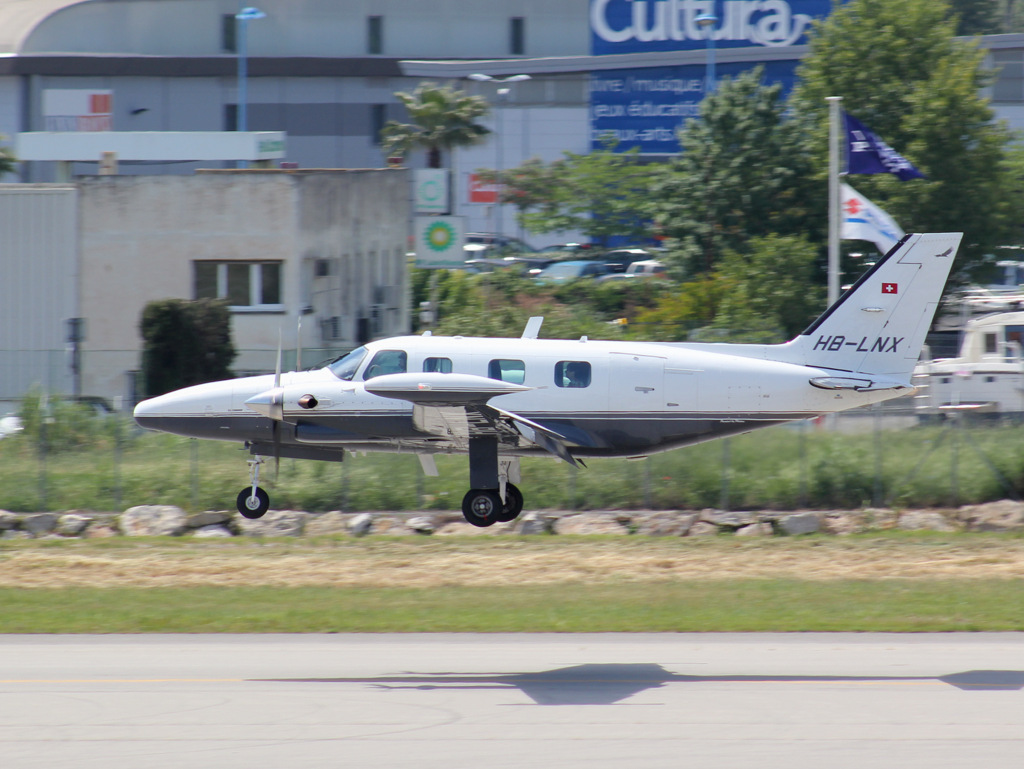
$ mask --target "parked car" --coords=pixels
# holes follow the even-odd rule
[[[652,256],[647,250],[640,248],[618,248],[609,251],[597,258],[606,264],[609,272],[620,273],[624,273],[630,264],[637,261],[649,260]]]
[[[464,250],[467,259],[492,257],[500,253],[534,253],[535,249],[524,241],[518,238],[492,233],[466,233],[465,238]]]
[[[545,283],[562,283],[581,278],[595,278],[609,272],[607,267],[602,261],[580,260],[571,260],[569,261],[555,262],[542,270],[534,277],[537,281]]]
[[[665,265],[659,261],[651,259],[647,259],[631,263],[627,268],[625,274],[646,277],[666,277],[667,269]]]

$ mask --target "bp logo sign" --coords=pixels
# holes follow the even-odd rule
[[[455,241],[455,231],[449,223],[438,220],[430,224],[426,230],[425,235],[425,245],[434,252],[445,252],[452,248]]]
[[[450,268],[463,266],[465,258],[463,250],[464,242],[464,226],[462,217],[444,216],[426,217],[416,217],[415,226],[416,267]]]

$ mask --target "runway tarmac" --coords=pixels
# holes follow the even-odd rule
[[[1024,767],[1024,634],[783,634],[80,636],[0,636],[0,767],[249,769],[305,767],[502,768],[644,767],[835,769],[839,768]]]

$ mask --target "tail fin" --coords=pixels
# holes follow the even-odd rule
[[[806,364],[834,370],[889,376],[898,381],[908,382],[923,345],[960,243],[963,233],[908,234],[847,292],[805,331],[786,346],[795,349]]]

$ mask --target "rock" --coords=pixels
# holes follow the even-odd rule
[[[310,515],[307,519],[304,531],[306,536],[322,536],[345,535],[349,534],[349,522],[355,517],[351,514],[346,514],[339,511],[331,511],[317,515]]]
[[[28,533],[34,537],[39,537],[55,532],[59,516],[54,513],[38,513],[26,515],[22,518],[21,525],[22,530]]]
[[[31,539],[31,535],[27,531],[4,530],[0,535],[0,539],[7,540],[14,540]]]
[[[935,511],[906,511],[898,515],[897,527],[902,530],[929,530],[943,532],[951,532],[957,529],[942,513]]]
[[[435,525],[433,520],[426,516],[417,516],[409,518],[406,522],[406,527],[417,534],[426,535],[434,534],[435,529]]]
[[[822,518],[820,514],[816,512],[806,512],[783,516],[777,519],[777,524],[780,534],[788,536],[794,536],[815,533],[821,530]]]
[[[296,536],[302,536],[306,520],[306,514],[298,511],[284,510],[270,510],[261,518],[253,520],[239,516],[236,523],[242,534],[249,536],[275,537]]]
[[[624,535],[630,533],[615,518],[606,514],[582,513],[566,516],[558,519],[554,525],[554,533],[561,535],[578,535],[609,534]]]
[[[216,524],[201,527],[195,530],[193,534],[194,538],[229,538],[234,536],[231,530],[224,525]]]
[[[370,533],[373,525],[373,517],[368,513],[361,513],[351,518],[348,523],[348,533],[355,537],[361,537]]]
[[[692,537],[718,535],[720,529],[715,525],[706,521],[698,520],[690,528],[686,536]]]
[[[120,533],[114,528],[107,524],[93,524],[86,529],[85,536],[88,539],[117,537]]]
[[[664,512],[662,513],[653,513],[634,518],[632,523],[635,533],[639,536],[686,536],[690,529],[698,520],[698,513],[680,513]]]
[[[20,525],[21,517],[6,510],[0,510],[0,531],[12,530],[17,529]]]
[[[199,529],[210,526],[229,524],[233,518],[232,514],[225,511],[205,511],[188,516],[186,526],[190,529]]]
[[[773,536],[773,529],[770,523],[764,522],[762,523],[757,523],[744,526],[736,530],[735,535],[738,537],[748,537]]]
[[[517,519],[516,524],[517,532],[522,536],[552,534],[554,530],[554,520],[549,516],[536,512],[531,511],[522,515]]]
[[[994,502],[961,507],[957,512],[957,519],[963,523],[968,531],[986,531],[993,532],[1014,531],[1024,529],[1024,503],[1007,500],[1002,500]]]
[[[57,522],[56,531],[59,535],[67,537],[73,537],[82,535],[92,522],[92,519],[83,515],[70,513],[60,516]]]
[[[144,505],[130,508],[121,515],[119,524],[121,532],[127,536],[180,536],[186,529],[187,517],[185,511],[175,506],[167,505]]]
[[[847,535],[864,532],[869,528],[864,513],[859,511],[852,512],[830,512],[825,514],[822,519],[822,531],[834,535]]]
[[[731,511],[705,510],[700,514],[699,519],[705,522],[711,523],[720,528],[726,528],[737,529],[761,522],[757,512],[741,511]]]

